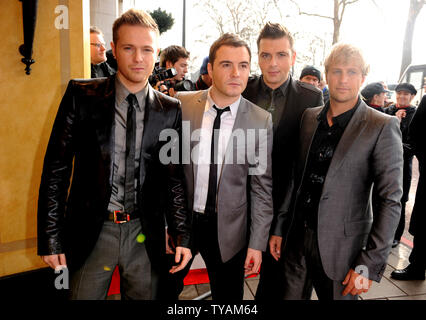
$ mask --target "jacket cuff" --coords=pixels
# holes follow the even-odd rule
[[[190,248],[191,248],[190,243],[190,237],[187,235],[177,235],[176,238],[176,245],[181,247]]]
[[[369,263],[360,257],[352,264],[352,268],[358,273],[366,277],[367,278],[376,282],[380,282],[380,281],[383,276],[386,267],[386,263],[380,264],[373,264]]]
[[[46,240],[44,244],[38,244],[38,248],[37,255],[42,256],[60,254],[64,253],[62,245],[61,245],[57,239],[53,238],[50,238]]]

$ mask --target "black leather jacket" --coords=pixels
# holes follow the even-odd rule
[[[83,263],[94,247],[106,216],[108,203],[111,196],[113,147],[111,140],[115,98],[115,75],[108,78],[85,80],[71,80],[58,110],[45,156],[38,201],[38,255],[46,255],[66,253],[68,268],[78,267]],[[138,189],[139,215],[141,219],[142,231],[146,237],[145,244],[152,264],[161,264],[165,254],[165,216],[171,233],[178,246],[189,247],[190,235],[190,217],[187,213],[182,168],[181,164],[162,164],[159,159],[159,151],[168,141],[159,141],[159,134],[164,129],[175,129],[180,135],[182,124],[180,102],[156,91],[149,87],[145,109],[144,134],[141,151],[141,170]],[[71,174],[72,182],[69,189]]]

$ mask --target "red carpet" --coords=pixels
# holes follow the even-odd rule
[[[120,278],[118,270],[118,267],[116,267],[113,273],[112,281],[111,282],[108,293],[108,297],[110,295],[119,294],[120,292]]]
[[[207,272],[208,271],[204,268],[200,269],[193,269],[189,271],[187,275],[184,279],[184,286],[188,285],[201,284],[209,283],[209,278]]]
[[[209,283],[209,280],[208,275],[206,270],[205,268],[203,269],[194,269],[190,270],[186,277],[184,279],[184,286],[188,285],[201,284]],[[108,293],[108,295],[120,294],[120,278],[117,266],[113,272],[113,276]]]
[[[184,286],[189,285],[202,284],[209,283],[209,278],[207,272],[208,271],[205,268],[201,269],[194,269],[190,270],[186,277],[184,279]],[[117,266],[114,271],[108,294],[109,295],[119,294],[120,292],[120,278]],[[248,278],[257,277],[257,273],[253,275],[246,277]]]

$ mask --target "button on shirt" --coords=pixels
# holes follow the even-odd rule
[[[124,210],[124,195],[125,173],[126,130],[127,112],[129,105],[126,98],[130,93],[127,89],[121,82],[117,76],[115,82],[115,88],[116,92],[115,101],[115,111],[113,127],[114,154],[113,161],[113,176],[112,191],[110,201],[108,208],[109,211],[120,210]],[[136,172],[139,172],[139,168],[142,138],[144,125],[145,102],[148,90],[148,84],[145,88],[135,94],[139,105],[136,109],[136,132],[135,155],[135,168]],[[135,191],[136,193],[137,180],[135,178]]]
[[[337,146],[343,134],[346,127],[360,103],[359,99],[357,104],[351,109],[337,116],[332,118],[333,125],[330,127],[327,120],[327,112],[329,109],[329,101],[325,106],[317,118],[319,122],[313,140],[309,153],[307,164],[299,197],[297,203],[297,211],[302,218],[311,229],[316,230],[318,217],[318,208],[323,187],[330,164]]]
[[[197,212],[204,213],[207,198],[210,166],[210,161],[212,132],[214,121],[217,113],[213,106],[216,105],[212,99],[209,90],[202,120],[199,143],[198,148],[194,148],[193,160],[195,165],[197,165],[197,175],[195,179],[194,203],[193,210]],[[224,112],[221,116],[221,123],[218,142],[218,171],[217,176],[219,181],[223,161],[234,124],[241,98],[241,95],[237,101],[230,105],[230,112]]]

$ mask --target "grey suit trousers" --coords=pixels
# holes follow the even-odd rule
[[[151,268],[151,264],[146,251],[145,244],[137,237],[141,232],[141,226],[140,219],[135,219],[119,225],[111,221],[105,221],[95,247],[82,267],[71,274],[70,281],[70,298],[74,300],[102,300],[106,298],[114,269],[118,266],[120,274],[120,290],[122,299],[129,300],[127,299],[147,300],[152,299],[156,293],[155,287],[158,280]]]
[[[342,286],[343,279],[340,281],[334,281],[327,277],[324,271],[318,246],[318,239],[316,231],[304,226],[299,226],[297,234],[299,235],[297,244],[290,245],[284,252],[283,260],[284,268],[284,300],[310,300],[314,287],[319,300],[357,300],[359,296],[353,296],[349,294],[345,296],[341,294],[346,286]]]

